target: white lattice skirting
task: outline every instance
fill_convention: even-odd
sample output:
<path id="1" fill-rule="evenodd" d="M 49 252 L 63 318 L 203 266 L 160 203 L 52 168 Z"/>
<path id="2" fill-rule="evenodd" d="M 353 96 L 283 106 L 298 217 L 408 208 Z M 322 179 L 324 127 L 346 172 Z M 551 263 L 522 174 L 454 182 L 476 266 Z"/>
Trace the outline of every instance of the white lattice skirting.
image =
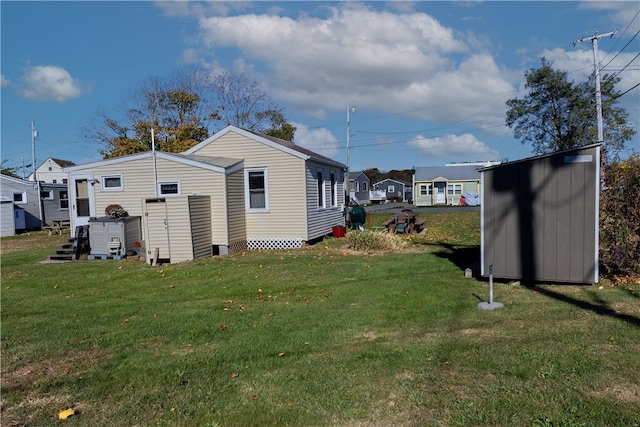
<path id="1" fill-rule="evenodd" d="M 304 247 L 304 242 L 301 238 L 293 237 L 265 237 L 263 238 L 247 238 L 247 246 L 249 250 L 262 250 L 285 249 L 292 249 Z"/>

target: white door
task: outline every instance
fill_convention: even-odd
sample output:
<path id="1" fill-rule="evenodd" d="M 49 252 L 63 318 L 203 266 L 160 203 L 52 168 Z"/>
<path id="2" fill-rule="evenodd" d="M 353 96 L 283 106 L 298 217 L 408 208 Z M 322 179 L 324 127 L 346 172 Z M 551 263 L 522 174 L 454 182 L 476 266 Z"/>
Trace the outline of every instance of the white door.
<path id="1" fill-rule="evenodd" d="M 144 204 L 143 221 L 144 219 L 146 255 L 147 261 L 151 265 L 156 255 L 157 250 L 158 259 L 167 260 L 170 262 L 171 256 L 169 233 L 169 227 L 166 203 L 164 198 L 156 199 L 145 199 Z"/>
<path id="2" fill-rule="evenodd" d="M 91 174 L 72 174 L 70 178 L 71 204 L 71 218 L 73 227 L 84 225 L 88 225 L 90 217 L 95 217 L 95 200 L 94 195 L 93 178 Z"/>
<path id="3" fill-rule="evenodd" d="M 446 204 L 446 183 L 444 182 L 437 182 L 435 183 L 436 191 L 436 204 Z"/>

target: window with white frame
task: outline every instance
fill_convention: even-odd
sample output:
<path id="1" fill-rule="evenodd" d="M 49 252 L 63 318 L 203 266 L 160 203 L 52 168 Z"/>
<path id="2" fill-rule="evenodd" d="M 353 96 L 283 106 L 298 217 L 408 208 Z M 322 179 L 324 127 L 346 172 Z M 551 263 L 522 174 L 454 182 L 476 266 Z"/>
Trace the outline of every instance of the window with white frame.
<path id="1" fill-rule="evenodd" d="M 101 176 L 101 191 L 123 191 L 123 174 L 115 174 L 113 175 L 105 175 Z"/>
<path id="2" fill-rule="evenodd" d="M 59 209 L 64 210 L 68 210 L 69 206 L 68 193 L 66 190 L 61 190 L 59 193 Z"/>
<path id="3" fill-rule="evenodd" d="M 26 191 L 23 191 L 19 192 L 13 192 L 13 202 L 16 204 L 26 204 L 27 202 L 27 195 Z"/>
<path id="4" fill-rule="evenodd" d="M 361 185 L 361 191 L 363 192 L 368 191 L 367 182 L 362 182 Z"/>
<path id="5" fill-rule="evenodd" d="M 266 168 L 259 168 L 255 169 L 245 169 L 245 200 L 248 211 L 261 212 L 265 212 L 269 210 L 268 195 L 268 174 Z"/>
<path id="6" fill-rule="evenodd" d="M 158 181 L 157 186 L 158 184 L 158 196 L 177 196 L 181 194 L 181 187 L 179 179 L 174 181 Z"/>
<path id="7" fill-rule="evenodd" d="M 330 184 L 331 206 L 334 207 L 338 205 L 338 201 L 337 197 L 338 191 L 336 176 L 334 172 L 333 171 L 330 175 Z"/>
<path id="8" fill-rule="evenodd" d="M 40 193 L 40 198 L 43 200 L 53 200 L 54 198 L 53 194 L 53 190 L 41 190 Z"/>
<path id="9" fill-rule="evenodd" d="M 448 184 L 447 187 L 447 194 L 450 195 L 458 195 L 462 194 L 462 184 Z"/>
<path id="10" fill-rule="evenodd" d="M 393 185 L 389 185 L 387 188 L 387 193 L 394 193 L 395 191 L 395 186 Z"/>
<path id="11" fill-rule="evenodd" d="M 317 170 L 317 204 L 318 208 L 322 208 L 326 207 L 325 192 L 324 178 L 323 171 L 321 170 Z"/>

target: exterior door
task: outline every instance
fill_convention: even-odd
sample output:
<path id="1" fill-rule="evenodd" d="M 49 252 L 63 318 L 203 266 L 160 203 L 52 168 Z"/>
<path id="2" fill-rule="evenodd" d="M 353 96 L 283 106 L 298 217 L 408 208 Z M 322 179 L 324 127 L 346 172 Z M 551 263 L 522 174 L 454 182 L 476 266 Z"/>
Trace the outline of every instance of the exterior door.
<path id="1" fill-rule="evenodd" d="M 444 182 L 437 182 L 435 183 L 436 193 L 436 204 L 446 204 L 446 183 Z"/>
<path id="2" fill-rule="evenodd" d="M 169 234 L 169 227 L 166 201 L 163 197 L 156 199 L 146 199 L 144 202 L 144 211 L 143 215 L 145 234 L 146 257 L 149 264 L 152 264 L 156 254 L 156 249 L 158 252 L 158 260 L 162 260 L 166 262 L 170 262 L 171 256 Z"/>
<path id="3" fill-rule="evenodd" d="M 93 178 L 91 174 L 79 174 L 75 175 L 71 175 L 70 189 L 71 191 L 71 219 L 73 227 L 84 225 L 88 225 L 90 217 L 95 217 L 95 203 L 93 183 Z"/>

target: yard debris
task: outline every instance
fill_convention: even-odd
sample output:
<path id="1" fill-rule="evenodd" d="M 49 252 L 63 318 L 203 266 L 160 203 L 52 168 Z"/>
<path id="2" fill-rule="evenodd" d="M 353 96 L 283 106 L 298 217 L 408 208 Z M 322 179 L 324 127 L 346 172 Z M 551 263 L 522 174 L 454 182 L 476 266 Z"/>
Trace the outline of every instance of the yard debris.
<path id="1" fill-rule="evenodd" d="M 58 418 L 62 420 L 65 420 L 69 418 L 70 416 L 75 415 L 75 411 L 71 408 L 67 408 L 69 409 L 59 411 Z"/>

